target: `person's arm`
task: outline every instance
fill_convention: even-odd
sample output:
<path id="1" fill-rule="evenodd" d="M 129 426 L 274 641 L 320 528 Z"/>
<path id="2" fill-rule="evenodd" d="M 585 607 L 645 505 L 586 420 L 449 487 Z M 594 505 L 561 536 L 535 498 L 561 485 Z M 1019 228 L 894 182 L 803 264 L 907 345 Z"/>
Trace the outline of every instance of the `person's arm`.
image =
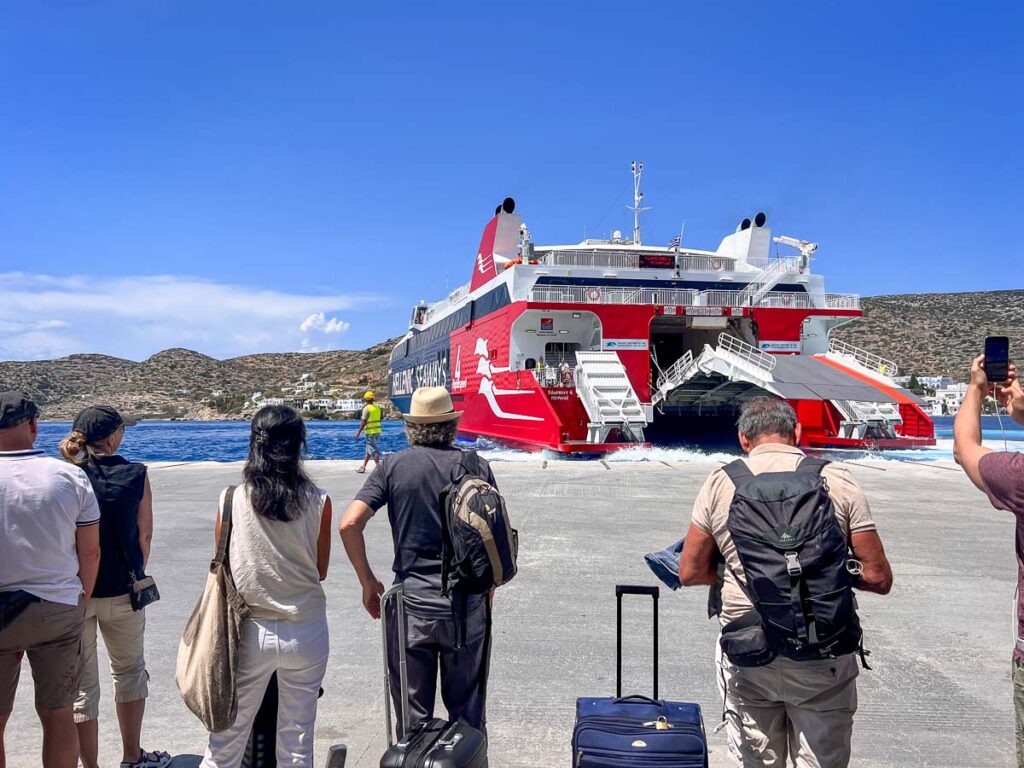
<path id="1" fill-rule="evenodd" d="M 877 530 L 868 530 L 853 532 L 850 538 L 850 545 L 854 558 L 860 561 L 863 569 L 861 575 L 854 580 L 854 586 L 858 589 L 872 592 L 882 595 L 888 594 L 892 586 L 893 580 L 891 568 L 884 551 L 883 545 Z"/>
<path id="2" fill-rule="evenodd" d="M 317 545 L 317 565 L 320 581 L 324 581 L 327 576 L 330 558 L 332 534 L 332 503 L 330 497 L 326 495 L 323 507 Z"/>
<path id="3" fill-rule="evenodd" d="M 99 524 L 97 520 L 95 523 L 79 526 L 76 530 L 76 549 L 79 566 L 78 576 L 82 584 L 83 593 L 86 600 L 90 598 L 96 582 L 101 554 L 100 549 Z"/>
<path id="4" fill-rule="evenodd" d="M 963 469 L 971 481 L 983 492 L 987 490 L 979 469 L 980 460 L 985 454 L 990 453 L 991 449 L 983 447 L 981 423 L 982 407 L 985 398 L 988 394 L 989 384 L 983 367 L 984 354 L 974 359 L 971 369 L 971 380 L 954 422 L 954 458 Z"/>
<path id="5" fill-rule="evenodd" d="M 679 566 L 679 581 L 684 586 L 711 585 L 717 584 L 718 574 L 718 569 L 715 563 L 715 554 L 717 550 L 717 545 L 712 535 L 707 533 L 691 522 L 684 544 Z"/>
<path id="6" fill-rule="evenodd" d="M 365 405 L 361 413 L 361 419 L 360 424 L 355 434 L 355 438 L 358 439 L 363 431 L 366 427 L 368 420 L 368 414 Z"/>
<path id="7" fill-rule="evenodd" d="M 346 553 L 356 573 L 363 590 L 362 600 L 364 607 L 373 619 L 380 619 L 380 598 L 384 591 L 384 587 L 374 574 L 367 557 L 363 532 L 367 523 L 374 514 L 374 510 L 363 501 L 355 500 L 348 506 L 339 525 L 339 530 Z"/>
<path id="8" fill-rule="evenodd" d="M 137 523 L 139 534 L 139 544 L 142 554 L 144 571 L 146 568 L 150 554 L 153 531 L 152 493 L 148 473 L 145 480 L 143 497 L 140 502 L 137 514 Z"/>

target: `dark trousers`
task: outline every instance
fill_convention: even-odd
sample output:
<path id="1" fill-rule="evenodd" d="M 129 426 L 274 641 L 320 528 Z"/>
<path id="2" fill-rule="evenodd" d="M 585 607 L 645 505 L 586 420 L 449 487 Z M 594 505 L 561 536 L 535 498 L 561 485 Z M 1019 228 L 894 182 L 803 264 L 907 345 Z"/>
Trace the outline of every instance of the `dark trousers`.
<path id="1" fill-rule="evenodd" d="M 480 604 L 466 615 L 465 640 L 461 648 L 456 648 L 456 623 L 450 618 L 439 619 L 418 617 L 406 611 L 407 635 L 406 657 L 409 698 L 410 727 L 433 718 L 439 671 L 442 700 L 451 720 L 462 718 L 472 726 L 486 732 L 485 703 L 490 651 L 489 607 L 482 600 Z M 399 734 L 402 733 L 397 644 L 393 613 L 388 611 L 389 637 L 389 667 L 392 697 Z"/>

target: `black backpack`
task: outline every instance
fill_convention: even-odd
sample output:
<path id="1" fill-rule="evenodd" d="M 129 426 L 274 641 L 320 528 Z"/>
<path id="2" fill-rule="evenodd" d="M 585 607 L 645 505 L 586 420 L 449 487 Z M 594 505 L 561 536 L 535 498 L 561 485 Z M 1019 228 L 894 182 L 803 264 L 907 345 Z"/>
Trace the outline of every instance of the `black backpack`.
<path id="1" fill-rule="evenodd" d="M 741 459 L 723 467 L 736 486 L 726 522 L 746 577 L 734 576 L 761 616 L 759 623 L 741 619 L 723 628 L 722 645 L 727 656 L 739 666 L 759 666 L 773 660 L 776 655 L 800 661 L 829 658 L 859 650 L 865 666 L 861 627 L 856 609 L 851 572 L 857 570 L 845 536 L 836 519 L 826 480 L 820 474 L 829 461 L 805 457 L 795 471 L 762 473 L 755 476 Z"/>
<path id="2" fill-rule="evenodd" d="M 443 529 L 442 570 L 442 594 L 448 597 L 486 594 L 491 590 L 509 582 L 517 573 L 518 532 L 511 526 L 503 497 L 483 476 L 479 457 L 475 451 L 465 451 L 455 470 L 451 482 L 442 493 Z"/>

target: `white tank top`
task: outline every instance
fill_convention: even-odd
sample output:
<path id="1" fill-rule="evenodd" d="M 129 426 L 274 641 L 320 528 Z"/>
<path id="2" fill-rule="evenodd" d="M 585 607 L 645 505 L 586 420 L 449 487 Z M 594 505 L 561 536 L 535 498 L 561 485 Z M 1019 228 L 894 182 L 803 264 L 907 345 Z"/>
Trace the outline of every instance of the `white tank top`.
<path id="1" fill-rule="evenodd" d="M 318 488 L 299 518 L 288 522 L 266 518 L 257 514 L 252 508 L 247 487 L 243 484 L 234 491 L 232 513 L 232 529 L 229 550 L 230 567 L 238 592 L 250 609 L 252 618 L 298 620 L 310 619 L 326 614 L 326 598 L 320 582 L 317 566 L 317 544 L 326 492 Z M 221 495 L 221 510 L 226 490 Z"/>

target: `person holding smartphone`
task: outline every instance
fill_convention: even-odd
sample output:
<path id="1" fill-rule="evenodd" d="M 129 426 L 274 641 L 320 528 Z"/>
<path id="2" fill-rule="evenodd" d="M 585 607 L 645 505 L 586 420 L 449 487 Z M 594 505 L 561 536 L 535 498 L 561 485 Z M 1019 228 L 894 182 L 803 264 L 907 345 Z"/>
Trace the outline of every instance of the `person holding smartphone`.
<path id="1" fill-rule="evenodd" d="M 986 355 L 979 356 L 972 363 L 970 384 L 954 423 L 954 457 L 973 483 L 986 494 L 995 508 L 1013 513 L 1016 519 L 1015 537 L 1018 572 L 1017 623 L 1015 646 L 1013 650 L 1012 669 L 1017 761 L 1018 768 L 1024 768 L 1024 559 L 1020 556 L 1024 548 L 1024 454 L 1017 452 L 999 452 L 983 446 L 981 419 L 983 402 L 991 392 L 1017 423 L 1024 425 L 1024 393 L 1014 365 L 1009 363 L 1004 336 L 987 340 L 986 353 L 993 354 L 986 367 Z"/>

